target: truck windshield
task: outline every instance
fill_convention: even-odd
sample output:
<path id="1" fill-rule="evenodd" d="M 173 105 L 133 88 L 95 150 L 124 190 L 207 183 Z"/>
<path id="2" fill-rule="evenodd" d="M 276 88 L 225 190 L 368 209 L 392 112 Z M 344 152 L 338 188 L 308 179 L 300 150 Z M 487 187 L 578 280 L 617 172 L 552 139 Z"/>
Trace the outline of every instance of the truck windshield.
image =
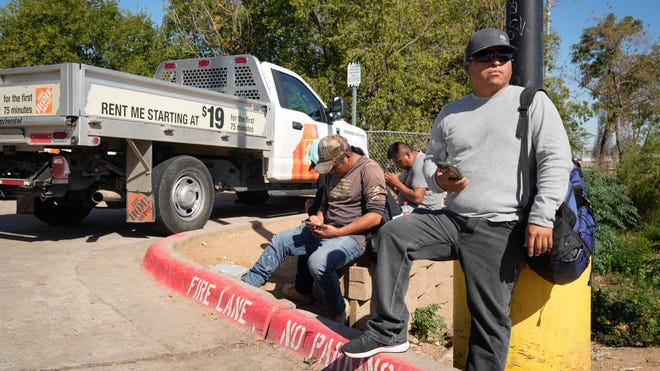
<path id="1" fill-rule="evenodd" d="M 284 108 L 295 110 L 306 114 L 316 121 L 322 122 L 326 122 L 323 106 L 316 98 L 314 94 L 304 85 L 297 79 L 279 71 L 273 70 L 274 78 L 279 94 L 279 99 L 280 105 Z"/>

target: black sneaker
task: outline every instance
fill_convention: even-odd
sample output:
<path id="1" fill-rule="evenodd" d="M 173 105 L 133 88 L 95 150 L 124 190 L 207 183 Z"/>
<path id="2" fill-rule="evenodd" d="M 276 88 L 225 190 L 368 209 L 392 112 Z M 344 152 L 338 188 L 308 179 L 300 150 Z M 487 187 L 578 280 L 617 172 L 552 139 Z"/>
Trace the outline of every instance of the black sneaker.
<path id="1" fill-rule="evenodd" d="M 385 352 L 390 353 L 400 353 L 408 350 L 410 346 L 409 342 L 407 341 L 403 343 L 394 345 L 386 345 L 371 339 L 365 335 L 361 335 L 360 337 L 349 342 L 342 347 L 342 351 L 347 357 L 354 358 L 365 358 L 370 357 L 376 354 Z"/>

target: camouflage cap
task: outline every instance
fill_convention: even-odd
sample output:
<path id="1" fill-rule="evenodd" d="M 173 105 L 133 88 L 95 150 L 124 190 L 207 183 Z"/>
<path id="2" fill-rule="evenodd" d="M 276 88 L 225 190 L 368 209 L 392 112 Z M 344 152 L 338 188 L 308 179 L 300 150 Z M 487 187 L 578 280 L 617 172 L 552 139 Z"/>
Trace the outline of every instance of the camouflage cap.
<path id="1" fill-rule="evenodd" d="M 337 135 L 331 135 L 323 138 L 318 144 L 318 162 L 314 168 L 318 173 L 323 174 L 328 173 L 342 155 L 350 151 L 350 147 L 347 141 L 343 136 Z"/>

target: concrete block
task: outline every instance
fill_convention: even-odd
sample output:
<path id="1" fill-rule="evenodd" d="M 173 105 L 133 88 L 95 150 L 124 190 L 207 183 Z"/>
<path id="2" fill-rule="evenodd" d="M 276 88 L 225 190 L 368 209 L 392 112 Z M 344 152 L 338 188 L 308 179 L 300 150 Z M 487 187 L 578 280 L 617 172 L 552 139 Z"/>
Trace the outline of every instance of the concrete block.
<path id="1" fill-rule="evenodd" d="M 359 321 L 370 316 L 371 314 L 371 300 L 363 301 L 350 299 L 349 301 L 348 316 L 348 323 L 349 327 L 352 327 Z"/>
<path id="2" fill-rule="evenodd" d="M 350 266 L 348 274 L 348 293 L 344 296 L 350 299 L 365 301 L 371 298 L 372 288 L 371 276 L 369 272 L 368 268 L 359 266 Z"/>

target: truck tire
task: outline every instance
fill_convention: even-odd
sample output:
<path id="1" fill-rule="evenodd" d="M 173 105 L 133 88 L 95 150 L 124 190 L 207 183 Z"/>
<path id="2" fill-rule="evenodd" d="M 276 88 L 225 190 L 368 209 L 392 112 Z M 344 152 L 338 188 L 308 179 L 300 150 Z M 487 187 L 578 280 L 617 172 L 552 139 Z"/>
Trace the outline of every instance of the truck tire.
<path id="1" fill-rule="evenodd" d="M 42 199 L 38 197 L 35 198 L 34 213 L 35 217 L 44 222 L 54 225 L 70 225 L 78 223 L 88 215 L 91 211 L 92 207 L 85 204 L 82 198 L 86 193 L 81 194 L 79 191 L 72 191 L 66 193 L 63 197 L 55 198 Z"/>
<path id="2" fill-rule="evenodd" d="M 190 156 L 176 156 L 157 165 L 153 170 L 153 189 L 157 229 L 166 234 L 173 234 L 185 231 L 203 228 L 209 218 L 213 208 L 214 198 L 214 192 L 211 175 L 205 165 L 199 160 Z"/>
<path id="3" fill-rule="evenodd" d="M 268 191 L 244 191 L 242 192 L 237 192 L 236 195 L 239 203 L 242 203 L 248 205 L 260 205 L 264 203 L 268 200 L 269 196 Z"/>

